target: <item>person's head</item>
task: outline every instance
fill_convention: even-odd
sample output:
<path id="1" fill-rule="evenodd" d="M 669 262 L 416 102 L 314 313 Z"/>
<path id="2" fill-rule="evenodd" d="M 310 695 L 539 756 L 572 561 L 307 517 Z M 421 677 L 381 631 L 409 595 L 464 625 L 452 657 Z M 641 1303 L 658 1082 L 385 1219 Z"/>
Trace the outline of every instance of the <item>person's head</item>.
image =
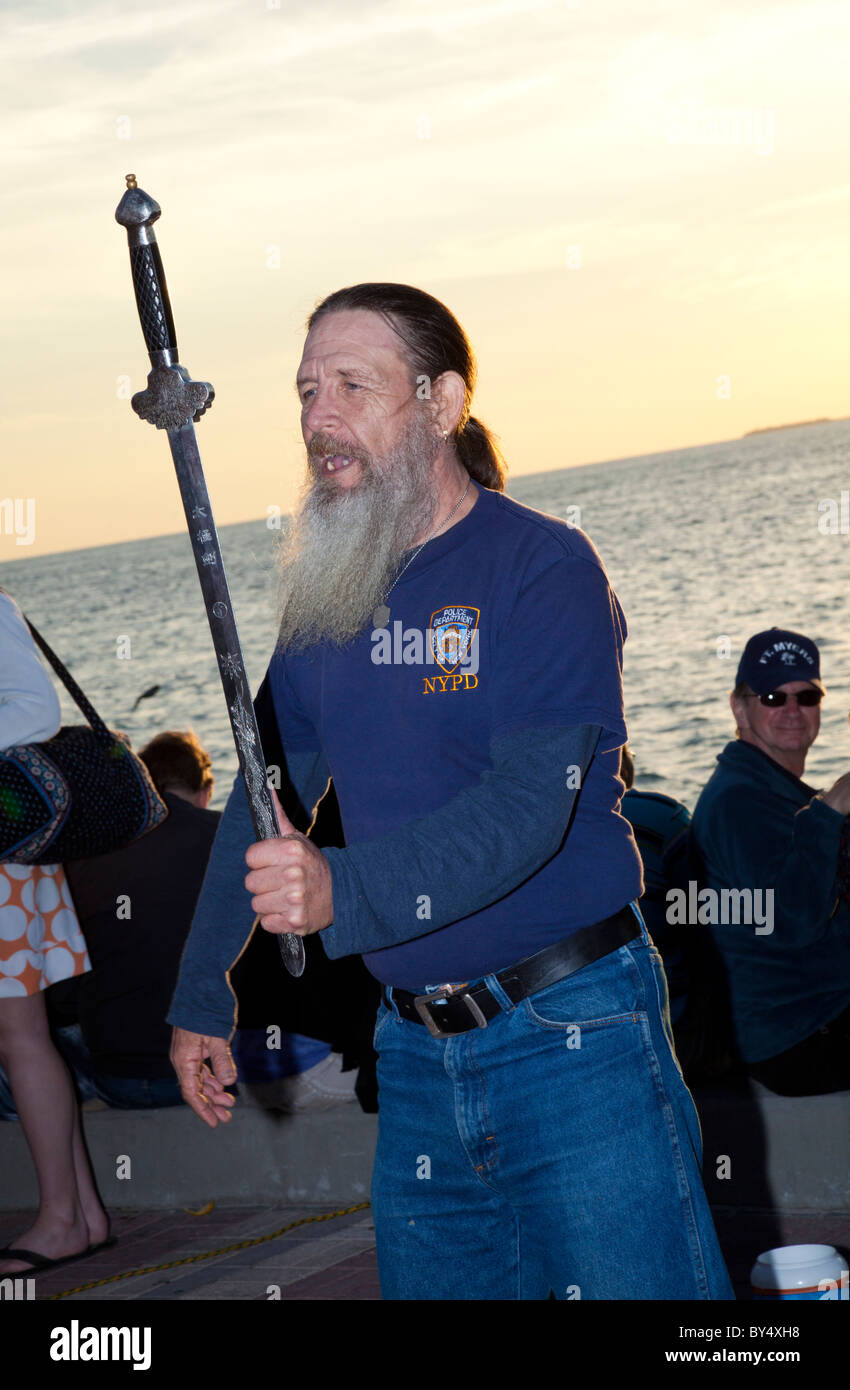
<path id="1" fill-rule="evenodd" d="M 469 413 L 477 373 L 473 352 L 460 325 L 444 304 L 412 286 L 363 283 L 331 294 L 311 313 L 297 383 L 309 470 L 305 491 L 282 550 L 279 641 L 284 647 L 328 640 L 343 645 L 363 629 L 395 578 L 402 555 L 426 535 L 463 491 L 470 478 L 495 491 L 504 488 L 505 467 L 493 438 Z"/>
<path id="2" fill-rule="evenodd" d="M 818 647 L 812 640 L 796 632 L 774 628 L 757 634 L 748 641 L 741 658 L 730 703 L 736 722 L 736 737 L 755 746 L 796 775 L 802 774 L 808 750 L 817 737 L 820 726 L 820 701 L 826 690 L 820 678 Z"/>
<path id="3" fill-rule="evenodd" d="M 169 731 L 158 734 L 148 742 L 138 755 L 148 769 L 157 791 L 162 796 L 167 792 L 180 796 L 205 809 L 213 793 L 214 781 L 210 758 L 192 730 L 186 731 Z"/>
<path id="4" fill-rule="evenodd" d="M 621 779 L 624 783 L 627 791 L 633 787 L 635 772 L 633 754 L 626 744 L 621 749 L 621 753 L 619 774 Z"/>

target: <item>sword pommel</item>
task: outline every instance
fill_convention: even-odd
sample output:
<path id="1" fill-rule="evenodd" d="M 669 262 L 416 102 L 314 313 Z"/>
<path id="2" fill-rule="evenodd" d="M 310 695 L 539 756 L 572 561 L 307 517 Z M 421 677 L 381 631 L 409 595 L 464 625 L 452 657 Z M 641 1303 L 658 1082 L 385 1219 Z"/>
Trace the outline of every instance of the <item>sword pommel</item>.
<path id="1" fill-rule="evenodd" d="M 116 221 L 130 230 L 135 228 L 148 227 L 161 216 L 161 208 L 155 200 L 137 186 L 134 175 L 127 175 L 127 188 L 115 212 Z"/>

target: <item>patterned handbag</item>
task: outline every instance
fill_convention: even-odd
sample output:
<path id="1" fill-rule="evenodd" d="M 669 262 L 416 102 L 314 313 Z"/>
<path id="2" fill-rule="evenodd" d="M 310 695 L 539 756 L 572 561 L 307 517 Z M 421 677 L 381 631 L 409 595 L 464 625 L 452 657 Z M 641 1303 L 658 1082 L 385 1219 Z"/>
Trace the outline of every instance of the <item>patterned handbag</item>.
<path id="1" fill-rule="evenodd" d="M 168 813 L 146 768 L 132 750 L 127 735 L 109 730 L 52 649 L 28 620 L 29 631 L 91 726 L 63 726 L 51 740 L 0 749 L 0 863 L 49 864 L 101 855 L 126 846 L 164 820 Z"/>

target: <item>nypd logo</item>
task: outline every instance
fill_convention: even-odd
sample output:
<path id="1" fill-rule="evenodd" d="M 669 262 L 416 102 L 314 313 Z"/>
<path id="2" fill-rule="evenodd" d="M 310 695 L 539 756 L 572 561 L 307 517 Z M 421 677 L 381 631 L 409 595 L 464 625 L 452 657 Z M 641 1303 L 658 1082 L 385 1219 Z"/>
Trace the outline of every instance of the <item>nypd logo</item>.
<path id="1" fill-rule="evenodd" d="M 454 675 L 461 665 L 470 666 L 470 651 L 476 644 L 478 623 L 480 615 L 480 609 L 464 606 L 447 606 L 432 613 L 429 625 L 430 638 L 435 661 L 447 675 Z M 479 666 L 476 659 L 475 670 Z"/>

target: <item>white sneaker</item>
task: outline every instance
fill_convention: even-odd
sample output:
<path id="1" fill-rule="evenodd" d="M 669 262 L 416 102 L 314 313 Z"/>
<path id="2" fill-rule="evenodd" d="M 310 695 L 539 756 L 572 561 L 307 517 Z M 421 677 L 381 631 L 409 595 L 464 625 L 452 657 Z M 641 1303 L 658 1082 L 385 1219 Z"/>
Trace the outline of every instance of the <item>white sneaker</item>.
<path id="1" fill-rule="evenodd" d="M 265 1108 L 290 1113 L 309 1111 L 323 1111 L 355 1100 L 356 1068 L 342 1073 L 342 1054 L 331 1052 L 327 1057 L 304 1072 L 270 1082 L 254 1083 L 239 1083 L 239 1092 L 246 1102 Z"/>

